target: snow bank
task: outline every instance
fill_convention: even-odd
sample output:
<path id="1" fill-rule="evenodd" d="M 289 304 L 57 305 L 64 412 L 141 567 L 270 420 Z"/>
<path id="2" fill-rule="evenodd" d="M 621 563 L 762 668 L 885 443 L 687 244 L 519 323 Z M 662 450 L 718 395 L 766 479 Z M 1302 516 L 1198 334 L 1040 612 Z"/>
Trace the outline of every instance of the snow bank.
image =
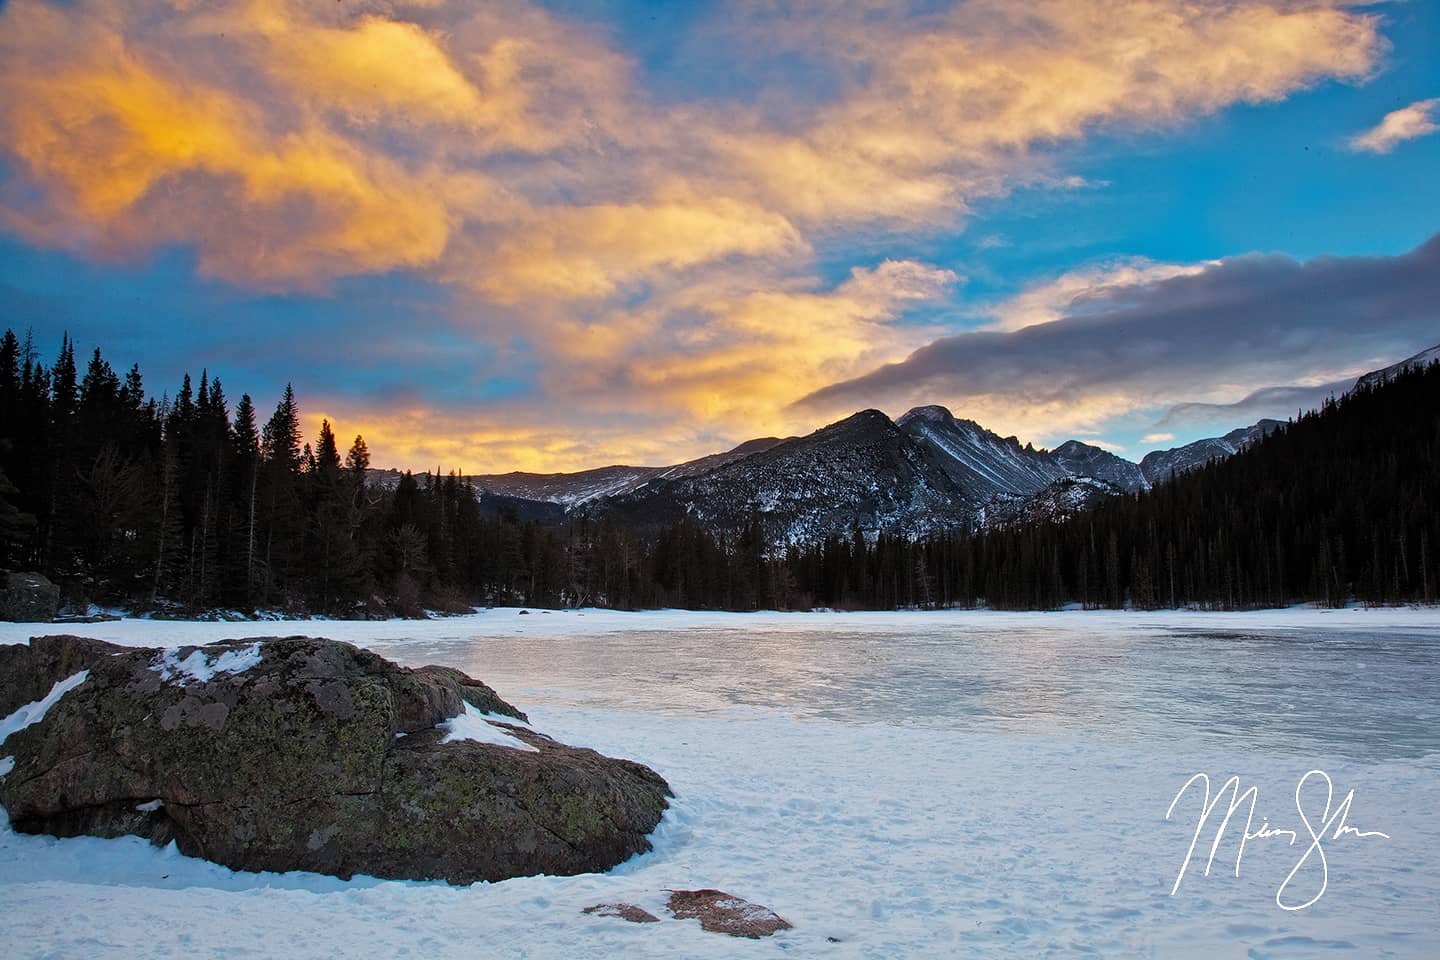
<path id="1" fill-rule="evenodd" d="M 538 752 L 537 748 L 521 740 L 512 733 L 489 722 L 491 719 L 502 722 L 519 723 L 513 718 L 483 712 L 467 702 L 463 713 L 437 725 L 437 729 L 446 731 L 441 743 L 470 740 L 525 751 Z"/>
<path id="2" fill-rule="evenodd" d="M 166 651 L 158 657 L 150 669 L 161 674 L 162 679 L 168 681 L 178 676 L 182 685 L 191 682 L 210 682 L 218 673 L 238 674 L 258 665 L 262 659 L 260 644 L 256 643 L 246 648 L 227 651 L 211 660 L 202 650 L 196 650 L 182 660 L 178 659 L 174 651 Z"/>
<path id="3" fill-rule="evenodd" d="M 4 742 L 10 735 L 42 720 L 51 707 L 55 705 L 65 694 L 82 684 L 88 677 L 89 670 L 84 670 L 55 683 L 47 695 L 40 700 L 24 705 L 0 721 L 0 743 Z"/>

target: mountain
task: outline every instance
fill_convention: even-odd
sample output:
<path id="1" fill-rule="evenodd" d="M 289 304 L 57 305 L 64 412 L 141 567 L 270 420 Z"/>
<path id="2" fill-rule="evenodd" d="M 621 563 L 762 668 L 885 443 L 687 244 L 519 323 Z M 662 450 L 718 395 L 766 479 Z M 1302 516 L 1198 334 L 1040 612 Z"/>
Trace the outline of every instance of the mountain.
<path id="1" fill-rule="evenodd" d="M 856 527 L 867 533 L 882 531 L 918 535 L 934 530 L 970 526 L 973 503 L 949 475 L 937 453 L 915 441 L 879 410 L 865 410 L 804 437 L 786 440 L 699 473 L 654 478 L 633 491 L 599 505 L 599 509 L 622 520 L 643 525 L 664 525 L 688 517 L 710 528 L 735 533 L 743 530 L 755 515 L 763 519 L 770 542 L 809 543 L 833 534 L 847 536 Z"/>
<path id="2" fill-rule="evenodd" d="M 543 474 L 520 472 L 474 476 L 471 481 L 484 491 L 498 497 L 557 503 L 568 509 L 594 501 L 628 494 L 653 479 L 692 476 L 766 449 L 782 442 L 779 438 L 760 438 L 745 442 L 730 450 L 669 467 L 655 467 L 614 465 L 570 473 Z"/>
<path id="3" fill-rule="evenodd" d="M 1049 451 L 997 434 L 936 404 L 913 408 L 893 422 L 880 411 L 866 410 L 800 438 L 759 438 L 723 452 L 667 467 L 613 465 L 569 474 L 508 473 L 473 477 L 486 511 L 554 524 L 580 508 L 611 516 L 631 525 L 656 528 L 688 517 L 717 530 L 739 533 L 759 515 L 772 543 L 808 541 L 859 529 L 913 535 L 954 528 L 993 527 L 1070 515 L 1110 496 L 1143 492 L 1212 461 L 1229 458 L 1280 428 L 1280 421 L 1268 420 L 1174 448 L 1150 452 L 1138 464 L 1094 445 L 1072 439 Z M 1376 384 L 1440 358 L 1440 345 L 1359 379 L 1357 386 Z"/>
<path id="4" fill-rule="evenodd" d="M 1032 496 L 1068 474 L 1047 452 L 1020 445 L 1016 437 L 1002 438 L 971 420 L 955 418 L 944 406 L 932 405 L 913 408 L 896 421 L 897 426 L 918 443 L 929 446 L 939 454 L 942 468 L 973 503 L 983 504 L 999 496 Z"/>
<path id="5" fill-rule="evenodd" d="M 1355 388 L 1375 386 L 1382 382 L 1392 380 L 1399 374 L 1416 368 L 1423 367 L 1440 360 L 1440 343 L 1391 366 L 1362 375 L 1356 382 Z"/>
<path id="6" fill-rule="evenodd" d="M 1026 496 L 1000 495 L 985 505 L 976 518 L 978 527 L 992 529 L 1027 523 L 1065 518 L 1085 510 L 1101 500 L 1120 495 L 1126 491 L 1108 482 L 1090 477 L 1065 477 L 1055 481 L 1036 493 Z"/>
<path id="7" fill-rule="evenodd" d="M 1051 451 L 1020 445 L 1015 437 L 1003 438 L 970 420 L 956 418 L 944 406 L 932 405 L 913 408 L 895 422 L 917 442 L 936 450 L 944 468 L 972 503 L 979 505 L 1011 501 L 1039 495 L 1061 481 L 1090 477 L 1107 488 L 1129 493 L 1150 486 L 1136 464 L 1095 446 L 1072 439 Z"/>
<path id="8" fill-rule="evenodd" d="M 1149 488 L 1149 484 L 1138 465 L 1101 448 L 1073 439 L 1062 444 L 1053 451 L 1054 457 L 1070 477 L 1089 477 L 1103 481 L 1125 492 L 1133 492 Z"/>
<path id="9" fill-rule="evenodd" d="M 662 472 L 664 468 L 615 465 L 570 473 L 542 474 L 518 472 L 495 475 L 477 475 L 472 481 L 485 492 L 501 497 L 557 503 L 569 507 L 605 497 L 623 495 Z"/>
<path id="10" fill-rule="evenodd" d="M 1150 486 L 1161 483 L 1176 475 L 1195 469 L 1211 461 L 1232 456 L 1283 425 L 1279 420 L 1263 419 L 1253 425 L 1231 431 L 1222 437 L 1202 439 L 1180 447 L 1148 453 L 1140 462 L 1140 470 Z"/>

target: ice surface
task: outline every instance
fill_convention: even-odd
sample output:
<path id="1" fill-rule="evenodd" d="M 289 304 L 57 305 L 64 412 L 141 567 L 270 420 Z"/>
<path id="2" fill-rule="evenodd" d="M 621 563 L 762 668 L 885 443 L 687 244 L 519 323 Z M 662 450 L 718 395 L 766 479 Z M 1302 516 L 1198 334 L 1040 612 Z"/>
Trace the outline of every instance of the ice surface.
<path id="1" fill-rule="evenodd" d="M 512 733 L 488 721 L 493 720 L 501 722 L 518 722 L 513 718 L 483 712 L 467 702 L 463 713 L 441 723 L 436 727 L 446 731 L 442 744 L 465 739 L 525 751 L 538 752 L 536 748 L 521 740 Z"/>
<path id="2" fill-rule="evenodd" d="M 23 705 L 0 722 L 0 743 L 4 742 L 10 735 L 42 720 L 49 710 L 53 706 L 67 693 L 82 684 L 88 678 L 88 670 L 84 670 L 54 683 L 51 689 L 43 699 Z"/>
<path id="3" fill-rule="evenodd" d="M 527 878 L 471 887 L 232 872 L 137 840 L 57 839 L 0 831 L 0 911 L 6 955 L 86 958 L 232 956 L 241 943 L 252 956 L 473 958 L 479 943 L 493 956 L 760 957 L 1193 958 L 1436 957 L 1440 829 L 1440 611 L 1299 609 L 1251 614 L 1159 613 L 722 614 L 501 611 L 431 622 L 317 623 L 305 629 L 362 644 L 407 664 L 448 663 L 483 679 L 557 739 L 652 765 L 678 794 L 653 838 L 656 849 L 602 875 Z M 1300 775 L 1324 768 L 1341 796 L 1354 789 L 1350 823 L 1394 839 L 1327 842 L 1329 890 L 1313 908 L 1280 911 L 1273 897 L 1301 852 L 1276 839 L 1249 841 L 1238 879 L 1228 843 L 1207 878 L 1195 862 L 1176 894 L 1169 895 L 1194 826 L 1194 797 L 1168 822 L 1164 812 L 1191 774 L 1238 775 L 1259 788 L 1259 814 L 1276 826 L 1297 827 L 1293 796 Z M 579 913 L 594 902 L 630 902 L 664 918 L 665 889 L 717 888 L 770 908 L 796 926 L 764 941 L 739 943 L 681 922 L 636 925 Z M 273 625 L 119 622 L 65 627 L 113 641 L 178 645 L 275 630 Z M 34 630 L 0 625 L 0 641 Z"/>
<path id="4" fill-rule="evenodd" d="M 218 673 L 239 674 L 257 665 L 262 661 L 260 643 L 255 643 L 248 647 L 224 652 L 212 660 L 201 650 L 196 650 L 182 660 L 178 658 L 175 652 L 167 650 L 160 655 L 150 669 L 161 674 L 162 679 L 168 681 L 179 676 L 181 685 L 191 682 L 210 682 Z"/>

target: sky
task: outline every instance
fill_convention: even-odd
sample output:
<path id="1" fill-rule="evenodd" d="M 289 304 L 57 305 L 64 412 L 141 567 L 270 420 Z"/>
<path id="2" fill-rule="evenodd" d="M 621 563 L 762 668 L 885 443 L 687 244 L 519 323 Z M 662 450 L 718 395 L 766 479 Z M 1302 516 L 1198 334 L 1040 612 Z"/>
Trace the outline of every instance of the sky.
<path id="1" fill-rule="evenodd" d="M 1131 457 L 1314 405 L 1361 374 L 1440 343 L 1440 21 L 1440 1 L 1353 4 L 1328 0 L 961 0 L 738 0 L 734 3 L 492 0 L 2 0 L 0 21 L 0 327 L 31 331 L 47 364 L 66 332 L 122 370 L 138 362 L 152 393 L 175 392 L 183 374 L 220 376 L 232 401 L 249 392 L 264 415 L 293 381 L 310 436 L 327 417 L 342 438 L 364 433 L 376 465 L 475 473 L 683 462 L 760 436 L 800 435 L 866 407 L 896 415 L 929 402 L 1041 447 L 1081 438 Z"/>

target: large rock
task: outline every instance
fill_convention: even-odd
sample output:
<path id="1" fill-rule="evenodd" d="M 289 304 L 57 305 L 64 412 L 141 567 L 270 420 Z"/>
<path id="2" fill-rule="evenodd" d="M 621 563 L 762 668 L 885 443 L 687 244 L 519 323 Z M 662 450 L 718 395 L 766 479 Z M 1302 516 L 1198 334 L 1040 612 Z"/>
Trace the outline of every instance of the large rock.
<path id="1" fill-rule="evenodd" d="M 14 756 L 14 769 L 0 781 L 0 798 L 16 830 L 57 835 L 142 835 L 160 843 L 176 840 L 181 851 L 242 870 L 310 870 L 346 877 L 355 874 L 464 883 L 535 874 L 570 874 L 604 870 L 649 847 L 646 837 L 666 809 L 669 787 L 658 774 L 639 764 L 564 745 L 528 728 L 523 714 L 478 681 L 447 667 L 407 669 L 345 643 L 302 637 L 233 641 L 173 650 L 123 648 L 73 637 L 41 637 L 25 648 L 0 648 L 0 690 L 10 710 L 46 695 L 53 683 L 86 669 L 86 680 L 58 700 L 40 721 L 0 743 L 0 754 Z M 439 724 L 468 710 L 467 724 L 479 724 L 483 739 L 446 741 Z"/>
<path id="2" fill-rule="evenodd" d="M 19 622 L 51 622 L 57 614 L 60 595 L 59 587 L 40 574 L 31 572 L 13 572 L 5 575 L 4 585 L 0 592 L 0 620 Z"/>

